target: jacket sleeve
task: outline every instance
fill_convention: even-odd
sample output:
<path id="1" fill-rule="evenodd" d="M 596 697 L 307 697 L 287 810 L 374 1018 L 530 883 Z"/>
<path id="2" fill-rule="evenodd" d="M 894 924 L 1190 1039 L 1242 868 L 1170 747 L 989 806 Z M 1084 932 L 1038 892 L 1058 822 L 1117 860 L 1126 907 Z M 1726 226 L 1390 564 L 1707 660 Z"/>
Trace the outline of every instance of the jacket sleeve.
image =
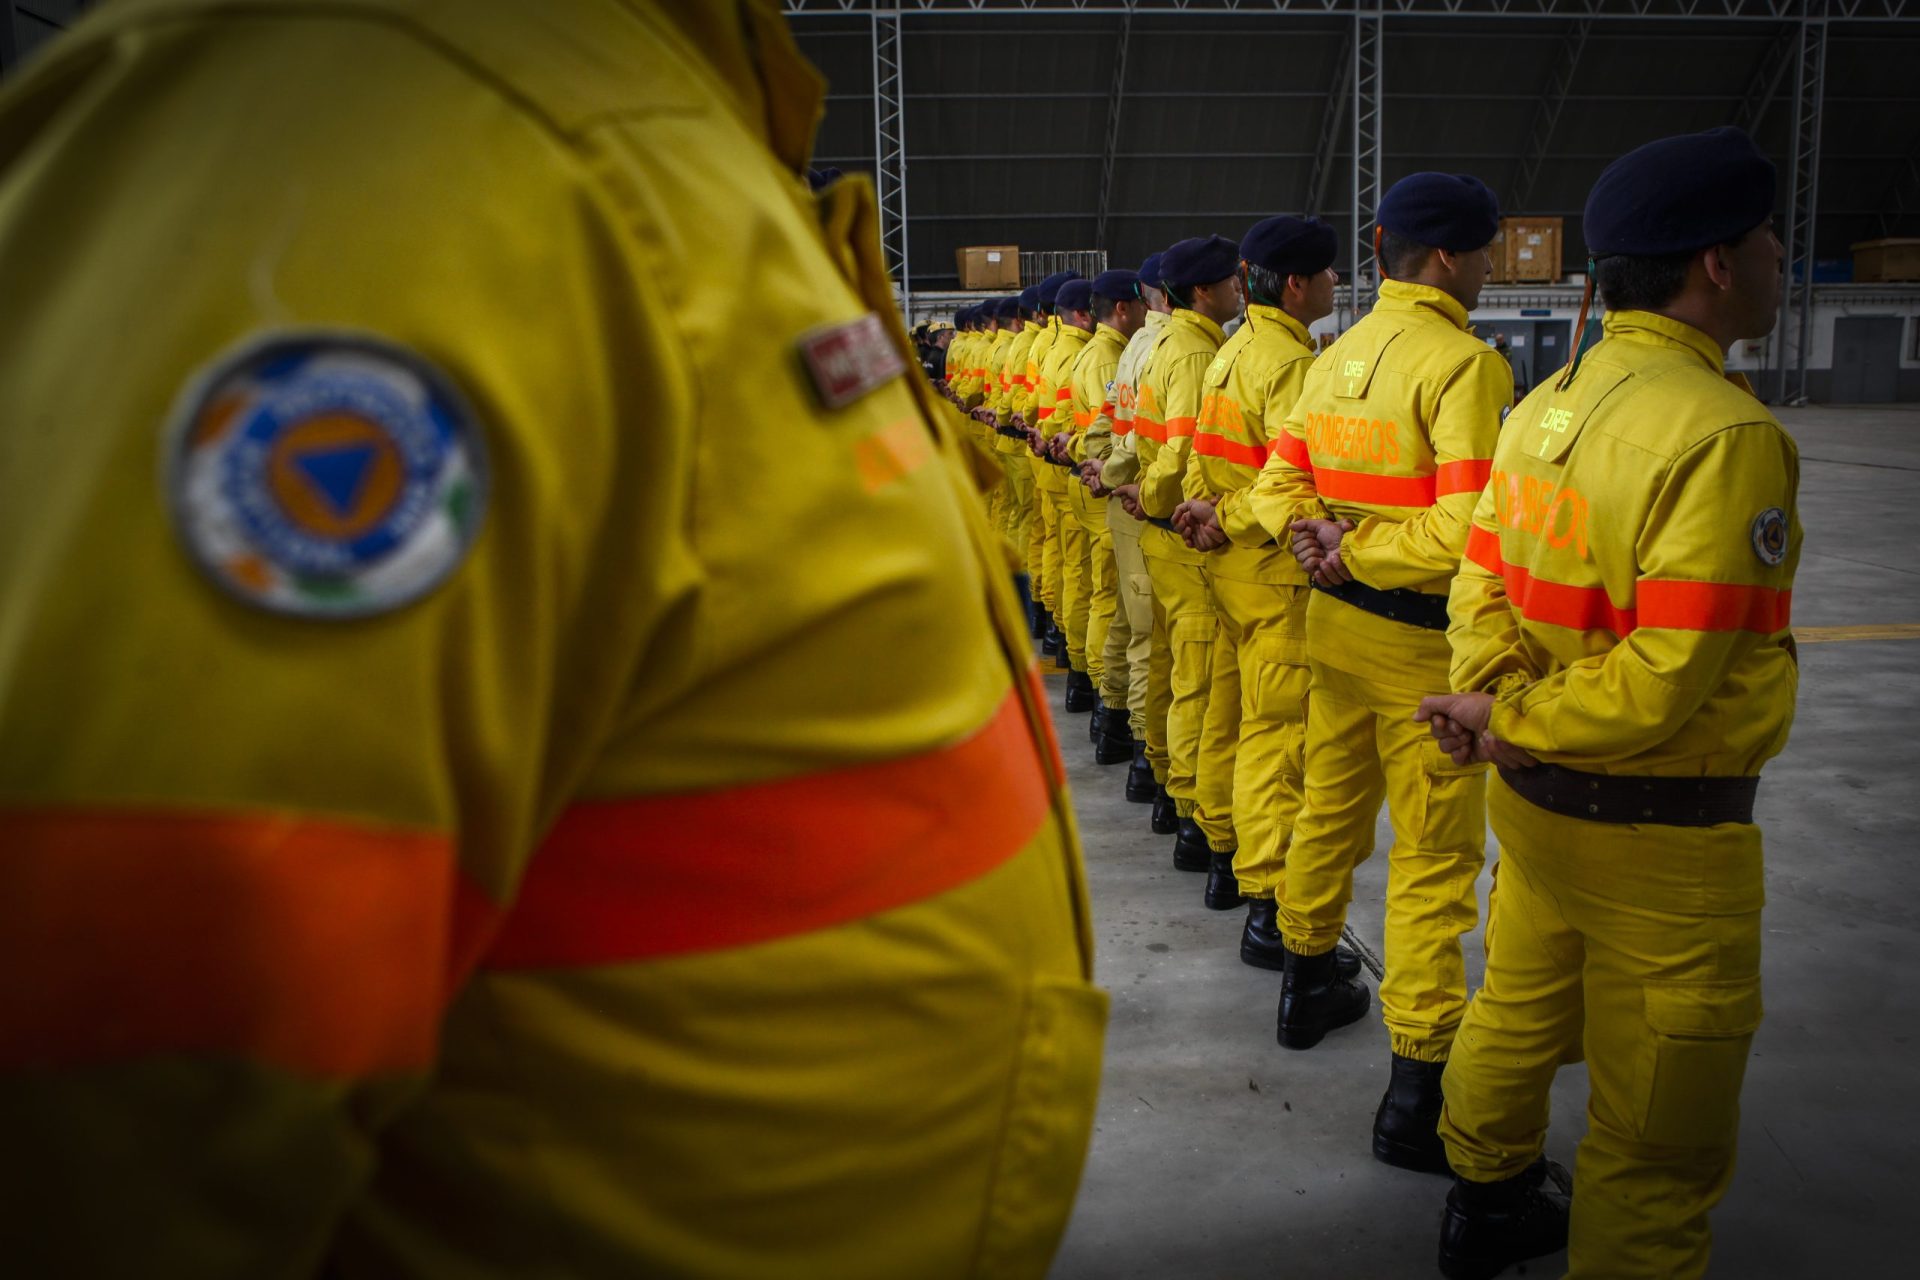
<path id="1" fill-rule="evenodd" d="M 1542 674 L 1530 659 L 1521 634 L 1520 619 L 1506 592 L 1494 494 L 1484 490 L 1475 511 L 1464 558 L 1451 584 L 1448 606 L 1450 625 L 1447 633 L 1452 653 L 1450 685 L 1455 692 L 1486 692 L 1501 695 L 1521 688 Z"/>
<path id="2" fill-rule="evenodd" d="M 1368 516 L 1342 541 L 1341 558 L 1355 578 L 1378 589 L 1392 589 L 1420 584 L 1456 570 L 1462 557 L 1473 511 L 1488 476 L 1503 412 L 1512 402 L 1511 367 L 1490 349 L 1467 359 L 1441 387 L 1429 433 L 1436 464 L 1434 503 L 1400 522 Z"/>
<path id="3" fill-rule="evenodd" d="M 1280 432 L 1285 429 L 1285 421 L 1302 393 L 1307 375 L 1313 364 L 1313 355 L 1305 353 L 1281 363 L 1272 371 L 1265 388 L 1263 419 L 1272 435 L 1269 441 L 1269 458 L 1266 467 L 1272 467 Z M 1237 547 L 1261 548 L 1281 539 L 1262 523 L 1251 501 L 1253 490 L 1264 477 L 1264 469 L 1253 485 L 1225 494 L 1216 506 L 1216 518 L 1222 530 Z"/>
<path id="4" fill-rule="evenodd" d="M 1169 363 L 1164 380 L 1163 420 L 1167 434 L 1150 467 L 1140 482 L 1140 505 L 1150 517 L 1168 519 L 1184 498 L 1183 485 L 1203 396 L 1205 372 L 1213 357 L 1209 352 L 1191 352 Z"/>
<path id="5" fill-rule="evenodd" d="M 1572 764 L 1629 758 L 1660 744 L 1675 733 L 1725 680 L 1736 663 L 1758 645 L 1788 643 L 1791 590 L 1801 540 L 1795 513 L 1798 461 L 1786 434 L 1771 423 L 1751 423 L 1718 431 L 1671 463 L 1635 547 L 1638 572 L 1631 630 L 1613 647 L 1500 698 L 1491 725 L 1495 734 L 1545 758 Z M 1764 563 L 1752 543 L 1755 516 L 1777 506 L 1791 521 L 1785 558 L 1777 566 Z"/>
<path id="6" fill-rule="evenodd" d="M 195 271 L 183 275 L 130 252 L 116 287 L 161 321 L 114 345 L 116 384 L 93 431 L 120 442 L 48 503 L 89 504 L 93 514 L 42 528 L 46 574 L 3 584 L 7 732 L 0 743 L 0 954 L 13 993 L 0 995 L 0 1128 L 17 1171 L 6 1196 L 8 1267 L 23 1275 L 142 1275 L 254 1280 L 313 1275 L 335 1223 L 373 1174 L 375 1143 L 435 1068 L 442 1017 L 556 808 L 558 780 L 578 777 L 597 750 L 635 666 L 681 578 L 696 572 L 687 492 L 660 459 L 687 449 L 692 391 L 686 365 L 656 319 L 673 306 L 631 234 L 541 123 L 399 35 L 368 36 L 358 49 L 401 94 L 308 109 L 326 90 L 296 24 L 264 22 L 244 40 L 214 34 L 195 46 L 191 76 L 118 65 L 71 105 L 116 146 L 85 173 L 133 189 L 189 146 L 162 121 L 231 119 L 244 87 L 275 77 L 283 97 L 246 103 L 251 125 L 225 153 L 265 192 L 305 192 L 305 204 L 262 199 L 225 212 L 212 239 L 193 202 L 131 200 L 98 209 L 88 189 L 63 193 L 94 212 L 87 239 L 55 238 L 52 258 L 104 243 L 198 243 Z M 371 330 L 429 362 L 466 393 L 493 468 L 478 538 L 445 582 L 414 603 L 350 623 L 289 616 L 230 600 L 195 571 L 153 482 L 159 409 L 232 339 L 261 324 L 257 290 L 269 289 L 280 325 Z M 46 305 L 82 313 L 85 271 L 48 274 Z M 120 623 L 55 649 L 49 638 L 101 615 Z M 530 332 L 518 299 L 543 297 L 546 318 Z M 616 564 L 621 590 L 589 599 Z M 365 235 L 365 208 L 382 208 L 379 235 Z M 484 207 L 486 218 L 447 218 L 444 209 Z M 571 231 L 500 237 L 498 227 Z M 116 573 L 90 573 L 111 546 Z"/>
<path id="7" fill-rule="evenodd" d="M 1300 519 L 1328 519 L 1331 513 L 1316 489 L 1303 418 L 1296 407 L 1288 413 L 1273 441 L 1273 450 L 1257 479 L 1248 491 L 1246 500 L 1250 515 L 1270 537 L 1284 545 L 1290 541 L 1289 524 Z"/>
<path id="8" fill-rule="evenodd" d="M 1075 367 L 1073 378 L 1073 398 L 1069 408 L 1074 437 L 1069 454 L 1077 462 L 1093 457 L 1104 458 L 1111 441 L 1110 422 L 1111 404 L 1106 400 L 1116 364 L 1103 350 L 1091 344 Z M 1103 432 L 1097 439 L 1101 452 L 1094 453 L 1096 428 Z"/>

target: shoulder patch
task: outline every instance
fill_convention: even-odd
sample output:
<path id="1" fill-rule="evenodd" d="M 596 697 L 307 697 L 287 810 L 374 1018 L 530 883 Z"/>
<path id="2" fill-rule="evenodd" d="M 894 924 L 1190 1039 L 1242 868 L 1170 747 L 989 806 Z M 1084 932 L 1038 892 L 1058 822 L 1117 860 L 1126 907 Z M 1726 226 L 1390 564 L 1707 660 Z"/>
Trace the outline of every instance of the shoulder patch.
<path id="1" fill-rule="evenodd" d="M 165 484 L 178 530 L 195 562 L 219 586 L 237 599 L 277 614 L 346 620 L 394 611 L 432 592 L 464 560 L 480 528 L 487 496 L 484 444 L 477 420 L 457 387 L 419 355 L 382 338 L 360 333 L 294 330 L 257 337 L 219 357 L 191 380 L 174 404 L 165 435 Z"/>
<path id="2" fill-rule="evenodd" d="M 1784 510 L 1778 507 L 1770 507 L 1757 514 L 1751 526 L 1750 537 L 1755 553 L 1762 562 L 1770 566 L 1778 566 L 1786 558 L 1788 546 L 1788 523 Z"/>

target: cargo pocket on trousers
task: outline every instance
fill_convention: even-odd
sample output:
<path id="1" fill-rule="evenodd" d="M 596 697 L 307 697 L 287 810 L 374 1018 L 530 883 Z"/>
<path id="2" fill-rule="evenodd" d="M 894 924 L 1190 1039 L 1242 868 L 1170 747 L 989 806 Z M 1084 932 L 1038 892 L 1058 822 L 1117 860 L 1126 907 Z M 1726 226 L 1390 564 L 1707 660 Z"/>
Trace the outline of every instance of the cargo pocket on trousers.
<path id="1" fill-rule="evenodd" d="M 1217 623 L 1216 616 L 1208 612 L 1176 618 L 1172 621 L 1169 635 L 1172 653 L 1172 685 L 1175 694 L 1196 692 L 1207 687 L 1211 673 L 1211 658 Z"/>
<path id="2" fill-rule="evenodd" d="M 1643 1067 L 1641 1139 L 1649 1144 L 1689 1148 L 1730 1146 L 1738 1126 L 1738 1100 L 1753 1036 L 1763 1015 L 1758 978 L 1729 983 L 1647 982 L 1644 993 L 1646 1019 L 1653 1050 Z"/>
<path id="3" fill-rule="evenodd" d="M 1087 1151 L 1097 1099 L 1108 998 L 1105 992 L 1079 981 L 1045 979 L 1036 981 L 1028 995 L 1022 1041 L 987 1204 L 980 1244 L 971 1275 L 984 1278 L 1044 1277 L 1068 1219 Z"/>
<path id="4" fill-rule="evenodd" d="M 1254 659 L 1252 708 L 1260 719 L 1275 722 L 1304 722 L 1310 674 L 1304 639 L 1283 638 L 1263 641 L 1255 648 Z"/>

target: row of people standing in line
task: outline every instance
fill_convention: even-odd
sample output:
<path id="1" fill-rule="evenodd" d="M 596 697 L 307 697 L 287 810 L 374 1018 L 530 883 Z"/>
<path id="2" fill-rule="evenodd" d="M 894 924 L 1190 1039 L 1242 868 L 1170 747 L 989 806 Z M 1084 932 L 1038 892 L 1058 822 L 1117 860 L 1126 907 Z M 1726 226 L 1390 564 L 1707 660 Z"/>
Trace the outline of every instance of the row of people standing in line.
<path id="1" fill-rule="evenodd" d="M 1393 1059 L 1371 1138 L 1375 1157 L 1408 1170 L 1457 1174 L 1441 1254 L 1448 1275 L 1483 1275 L 1566 1241 L 1567 1207 L 1542 1189 L 1546 1089 L 1559 1062 L 1591 1056 L 1595 1091 L 1573 1236 L 1575 1273 L 1694 1275 L 1707 1258 L 1706 1213 L 1727 1185 L 1746 1046 L 1758 1019 L 1758 834 L 1750 815 L 1754 778 L 1791 723 L 1793 656 L 1786 615 L 1796 542 L 1793 445 L 1756 399 L 1721 373 L 1730 342 L 1767 332 L 1778 289 L 1772 167 L 1743 134 L 1721 129 L 1653 144 L 1618 160 L 1596 185 L 1585 225 L 1608 310 L 1605 339 L 1514 411 L 1511 367 L 1467 325 L 1485 279 L 1499 210 L 1489 189 L 1467 175 L 1417 174 L 1393 186 L 1377 211 L 1378 305 L 1318 356 L 1308 329 L 1332 310 L 1337 236 L 1313 219 L 1266 218 L 1238 241 L 1197 237 L 1091 281 L 1063 277 L 959 313 L 946 387 L 1006 472 L 991 509 L 1029 570 L 1034 631 L 1068 668 L 1066 710 L 1090 710 L 1097 761 L 1131 760 L 1127 797 L 1153 803 L 1153 830 L 1174 836 L 1175 867 L 1206 874 L 1205 906 L 1247 909 L 1241 959 L 1282 973 L 1277 1038 L 1305 1050 L 1370 1007 L 1357 956 L 1337 944 L 1383 800 L 1393 826 L 1380 997 Z M 1490 763 L 1501 767 L 1492 816 L 1510 867 L 1494 915 L 1522 898 L 1470 1006 L 1461 940 L 1477 925 Z"/>

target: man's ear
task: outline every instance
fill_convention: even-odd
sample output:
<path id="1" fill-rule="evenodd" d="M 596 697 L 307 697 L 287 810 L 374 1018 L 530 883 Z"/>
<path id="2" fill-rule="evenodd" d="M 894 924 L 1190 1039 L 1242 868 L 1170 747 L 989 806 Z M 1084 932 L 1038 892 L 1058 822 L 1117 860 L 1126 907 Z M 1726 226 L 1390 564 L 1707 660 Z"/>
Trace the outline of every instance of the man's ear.
<path id="1" fill-rule="evenodd" d="M 1722 291 L 1730 291 L 1733 287 L 1734 281 L 1732 264 L 1725 245 L 1715 245 L 1706 250 L 1702 256 L 1702 265 L 1710 281 Z"/>

